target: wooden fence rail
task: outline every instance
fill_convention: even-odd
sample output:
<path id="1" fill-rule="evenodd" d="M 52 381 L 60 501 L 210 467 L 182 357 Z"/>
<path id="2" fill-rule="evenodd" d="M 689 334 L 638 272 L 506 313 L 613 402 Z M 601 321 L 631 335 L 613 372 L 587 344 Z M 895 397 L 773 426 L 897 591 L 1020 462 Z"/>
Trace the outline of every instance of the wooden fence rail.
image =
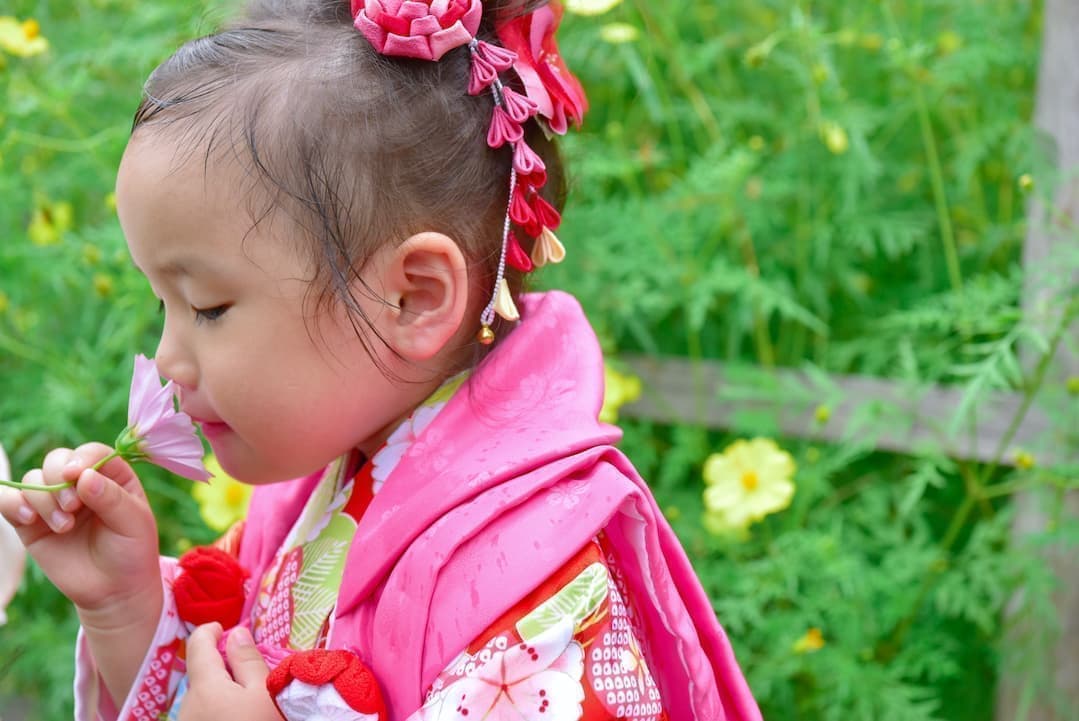
<path id="1" fill-rule="evenodd" d="M 1079 460 L 1079 428 L 1055 427 L 1043 409 L 1033 404 L 1023 415 L 1022 421 L 1011 434 L 1009 429 L 1023 403 L 1022 394 L 1003 392 L 987 393 L 978 404 L 973 423 L 963 427 L 959 433 L 950 432 L 951 420 L 962 401 L 964 389 L 937 385 L 909 385 L 896 380 L 853 375 L 832 375 L 824 385 L 818 377 L 796 370 L 754 371 L 771 386 L 758 394 L 747 393 L 741 380 L 734 382 L 739 397 L 729 398 L 730 381 L 723 365 L 716 362 L 628 355 L 619 359 L 641 378 L 644 391 L 640 400 L 621 409 L 624 415 L 670 423 L 698 423 L 710 428 L 740 428 L 739 416 L 775 418 L 778 434 L 831 441 L 866 440 L 879 449 L 908 453 L 937 448 L 954 457 L 990 462 L 1000 457 L 1002 464 L 1013 464 L 1019 449 L 1031 453 L 1039 462 L 1054 463 Z M 828 408 L 827 419 L 817 416 L 820 406 Z"/>

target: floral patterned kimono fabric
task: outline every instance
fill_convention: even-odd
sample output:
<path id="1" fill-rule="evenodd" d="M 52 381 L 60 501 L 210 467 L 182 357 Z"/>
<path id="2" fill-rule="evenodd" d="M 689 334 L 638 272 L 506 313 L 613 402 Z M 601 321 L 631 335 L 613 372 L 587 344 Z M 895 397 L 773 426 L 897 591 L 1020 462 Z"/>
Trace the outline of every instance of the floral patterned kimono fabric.
<path id="1" fill-rule="evenodd" d="M 428 721 L 456 719 L 643 719 L 756 720 L 761 717 L 729 644 L 682 549 L 635 470 L 614 447 L 620 431 L 597 420 L 603 396 L 603 365 L 597 341 L 574 298 L 554 291 L 525 297 L 520 326 L 467 378 L 446 385 L 419 408 L 357 473 L 347 457 L 309 478 L 256 488 L 240 542 L 228 542 L 253 580 L 241 616 L 272 666 L 300 648 L 344 649 L 358 657 L 374 674 L 385 698 L 387 721 Z M 171 707 L 183 689 L 183 641 L 189 629 L 177 616 L 171 590 L 177 563 L 162 559 L 166 603 L 155 639 L 132 691 L 118 710 L 101 690 L 92 658 L 81 638 L 77 648 L 76 720 L 152 718 Z M 376 719 L 352 709 L 332 688 L 294 682 L 276 697 L 288 719 Z"/>

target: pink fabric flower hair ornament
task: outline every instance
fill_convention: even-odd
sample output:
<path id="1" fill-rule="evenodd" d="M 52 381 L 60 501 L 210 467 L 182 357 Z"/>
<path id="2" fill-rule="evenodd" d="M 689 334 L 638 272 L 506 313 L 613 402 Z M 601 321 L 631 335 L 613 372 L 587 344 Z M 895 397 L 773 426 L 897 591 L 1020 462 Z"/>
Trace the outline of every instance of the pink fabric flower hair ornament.
<path id="1" fill-rule="evenodd" d="M 561 7 L 554 1 L 536 11 L 501 24 L 495 29 L 502 47 L 476 38 L 483 12 L 481 0 L 350 0 L 355 27 L 384 55 L 436 61 L 455 47 L 468 46 L 471 61 L 468 93 L 475 96 L 489 89 L 495 102 L 486 141 L 492 149 L 508 145 L 513 149 L 509 196 L 495 286 L 490 300 L 481 315 L 481 330 L 476 338 L 485 345 L 495 340 L 491 327 L 495 314 L 511 322 L 520 319 L 504 276 L 507 264 L 525 274 L 544 264 L 561 262 L 566 251 L 554 233 L 561 221 L 560 214 L 540 193 L 548 178 L 542 158 L 524 142 L 524 124 L 533 118 L 543 122 L 547 130 L 564 135 L 570 120 L 579 125 L 587 104 L 582 87 L 561 60 L 554 35 L 561 17 Z M 525 92 L 520 93 L 504 85 L 499 75 L 511 70 L 516 71 Z M 534 239 L 532 254 L 527 254 L 510 226 L 515 224 Z"/>
<path id="2" fill-rule="evenodd" d="M 135 357 L 128 410 L 128 424 L 115 441 L 114 451 L 93 466 L 96 471 L 114 457 L 120 457 L 129 462 L 147 461 L 191 480 L 206 481 L 211 477 L 202 462 L 204 451 L 189 415 L 177 410 L 175 404 L 175 385 L 171 380 L 162 385 L 155 362 L 140 354 Z M 71 484 L 45 485 L 26 484 L 17 482 L 4 482 L 1 484 L 25 490 L 57 491 Z"/>

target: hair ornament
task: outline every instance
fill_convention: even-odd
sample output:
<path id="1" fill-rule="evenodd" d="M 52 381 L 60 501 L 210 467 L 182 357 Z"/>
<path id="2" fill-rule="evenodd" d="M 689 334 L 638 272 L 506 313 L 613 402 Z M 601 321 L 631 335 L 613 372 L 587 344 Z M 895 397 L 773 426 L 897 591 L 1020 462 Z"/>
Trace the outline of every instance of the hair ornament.
<path id="1" fill-rule="evenodd" d="M 493 148 L 498 148 L 507 143 L 516 144 L 523 139 L 523 129 L 521 124 L 514 121 L 502 106 L 497 105 L 494 109 L 492 119 L 487 138 L 488 145 Z"/>
<path id="2" fill-rule="evenodd" d="M 509 88 L 501 87 L 502 104 L 509 116 L 517 123 L 523 123 L 538 113 L 538 107 L 533 101 Z"/>
<path id="3" fill-rule="evenodd" d="M 524 230 L 530 237 L 537 237 L 542 229 L 536 212 L 527 199 L 524 184 L 517 184 L 510 201 L 508 214 L 510 219 Z"/>
<path id="4" fill-rule="evenodd" d="M 535 266 L 531 258 L 524 250 L 516 236 L 511 232 L 507 241 L 507 251 L 506 260 L 507 264 L 521 272 L 526 273 L 531 272 Z"/>
<path id="5" fill-rule="evenodd" d="M 532 200 L 532 206 L 538 221 L 542 226 L 553 230 L 558 228 L 561 222 L 561 216 L 555 208 L 544 198 L 537 191 Z"/>
<path id="6" fill-rule="evenodd" d="M 520 314 L 514 303 L 508 284 L 505 278 L 500 278 L 495 295 L 495 300 L 494 309 L 495 313 L 504 319 L 512 322 L 520 319 Z"/>
<path id="7" fill-rule="evenodd" d="M 478 95 L 495 82 L 497 75 L 510 69 L 516 59 L 516 55 L 510 51 L 473 38 L 469 44 L 471 55 L 471 70 L 470 83 L 468 92 L 472 95 Z"/>
<path id="8" fill-rule="evenodd" d="M 549 263 L 558 264 L 565 258 L 566 250 L 553 231 L 545 227 L 535 242 L 532 253 L 531 258 L 535 266 L 540 267 Z"/>
<path id="9" fill-rule="evenodd" d="M 546 167 L 541 157 L 525 143 L 519 143 L 514 147 L 513 166 L 522 179 L 527 178 L 534 187 L 542 187 L 546 180 Z M 531 182 L 534 178 L 540 182 Z"/>
<path id="10" fill-rule="evenodd" d="M 559 52 L 555 35 L 563 13 L 561 5 L 553 0 L 547 4 L 526 15 L 513 18 L 497 25 L 496 32 L 502 45 L 518 56 L 512 67 L 520 79 L 528 97 L 537 105 L 538 113 L 551 132 L 561 135 L 568 130 L 568 120 L 579 126 L 587 109 L 587 99 L 580 83 L 567 67 Z"/>
<path id="11" fill-rule="evenodd" d="M 534 117 L 546 131 L 564 135 L 570 121 L 579 126 L 587 105 L 583 89 L 559 55 L 555 34 L 563 12 L 556 0 L 534 11 L 496 24 L 495 33 L 501 46 L 476 38 L 483 14 L 482 0 L 349 0 L 355 26 L 381 54 L 436 61 L 455 48 L 467 46 L 470 56 L 469 94 L 478 95 L 489 88 L 494 104 L 486 141 L 491 148 L 512 147 L 511 182 L 494 291 L 481 316 L 481 330 L 476 339 L 487 345 L 495 340 L 490 326 L 496 315 L 512 322 L 520 319 L 505 277 L 506 264 L 525 273 L 545 264 L 561 262 L 566 251 L 553 232 L 560 224 L 561 214 L 539 192 L 548 180 L 544 160 L 524 141 L 524 124 Z M 536 241 L 530 257 L 511 230 L 511 221 Z M 511 70 L 518 74 L 524 93 L 505 86 L 498 75 Z"/>
<path id="12" fill-rule="evenodd" d="M 372 44 L 377 51 L 385 55 L 407 57 L 437 61 L 447 52 L 470 42 L 478 30 L 482 16 L 482 3 L 478 0 L 351 0 L 351 10 L 355 26 Z"/>

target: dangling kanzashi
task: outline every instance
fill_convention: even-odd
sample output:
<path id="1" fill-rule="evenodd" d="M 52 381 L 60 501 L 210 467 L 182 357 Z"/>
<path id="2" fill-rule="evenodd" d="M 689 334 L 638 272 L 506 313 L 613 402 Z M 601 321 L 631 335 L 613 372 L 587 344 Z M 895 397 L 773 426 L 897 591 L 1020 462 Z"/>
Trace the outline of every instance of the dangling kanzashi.
<path id="1" fill-rule="evenodd" d="M 492 321 L 495 315 L 511 321 L 520 319 L 504 275 L 506 264 L 524 274 L 547 263 L 559 263 L 565 256 L 565 249 L 552 232 L 561 222 L 560 212 L 540 193 L 548 178 L 544 161 L 525 141 L 525 124 L 534 118 L 550 132 L 565 134 L 570 120 L 579 125 L 587 104 L 582 88 L 561 59 L 554 36 L 561 19 L 561 6 L 555 1 L 522 16 L 496 22 L 496 34 L 501 45 L 476 38 L 483 12 L 480 0 L 350 0 L 355 27 L 370 41 L 378 52 L 387 55 L 436 61 L 452 50 L 466 45 L 470 54 L 469 94 L 478 95 L 489 89 L 494 101 L 486 142 L 495 149 L 509 145 L 513 149 L 510 193 L 499 264 L 493 292 L 481 318 L 482 328 L 477 340 L 485 344 L 493 341 Z M 535 241 L 531 257 L 511 231 L 509 220 Z M 522 90 L 507 87 L 499 76 L 513 70 Z"/>

